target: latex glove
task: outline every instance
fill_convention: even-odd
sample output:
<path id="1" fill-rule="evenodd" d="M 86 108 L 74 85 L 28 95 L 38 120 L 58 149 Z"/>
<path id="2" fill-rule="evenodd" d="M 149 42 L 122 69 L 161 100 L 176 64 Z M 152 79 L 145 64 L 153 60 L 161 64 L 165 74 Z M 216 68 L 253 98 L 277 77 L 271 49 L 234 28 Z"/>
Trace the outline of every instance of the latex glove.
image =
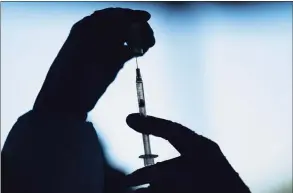
<path id="1" fill-rule="evenodd" d="M 149 48 L 155 45 L 155 41 L 153 31 L 147 21 L 150 19 L 150 14 L 145 11 L 137 11 L 129 9 L 115 8 L 110 8 L 97 11 L 74 24 L 68 37 L 53 63 L 47 75 L 46 79 L 34 105 L 34 110 L 36 111 L 54 114 L 54 116 L 61 114 L 61 116 L 68 116 L 74 119 L 81 119 L 85 120 L 88 112 L 93 109 L 96 103 L 109 85 L 115 78 L 120 69 L 123 67 L 124 63 L 135 56 L 132 48 L 124 45 L 127 41 L 131 46 L 137 42 L 133 38 L 139 39 L 137 46 L 141 47 L 145 54 Z M 133 26 L 137 27 L 133 31 Z"/>

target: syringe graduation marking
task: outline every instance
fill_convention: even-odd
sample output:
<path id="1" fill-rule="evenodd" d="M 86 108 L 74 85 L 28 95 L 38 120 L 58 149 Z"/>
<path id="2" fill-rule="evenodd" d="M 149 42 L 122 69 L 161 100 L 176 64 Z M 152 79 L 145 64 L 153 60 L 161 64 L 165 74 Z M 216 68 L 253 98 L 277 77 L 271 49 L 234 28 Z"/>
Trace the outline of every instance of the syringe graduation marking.
<path id="1" fill-rule="evenodd" d="M 138 67 L 137 59 L 136 57 L 136 62 L 137 66 L 136 71 L 136 81 L 137 93 L 139 109 L 139 113 L 143 116 L 147 116 L 146 112 L 145 101 L 143 85 L 143 83 L 141 75 L 140 70 Z M 145 159 L 144 160 L 144 165 L 146 166 L 153 165 L 154 163 L 154 158 L 158 157 L 156 156 L 158 155 L 153 155 L 151 152 L 150 142 L 149 135 L 143 134 L 143 138 L 144 152 L 145 154 L 138 157 Z"/>

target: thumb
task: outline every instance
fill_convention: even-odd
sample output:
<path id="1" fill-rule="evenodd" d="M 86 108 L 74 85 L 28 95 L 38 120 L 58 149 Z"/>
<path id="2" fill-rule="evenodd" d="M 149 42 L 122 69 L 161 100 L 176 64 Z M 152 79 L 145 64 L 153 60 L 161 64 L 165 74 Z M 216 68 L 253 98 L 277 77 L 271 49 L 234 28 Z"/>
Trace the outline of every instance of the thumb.
<path id="1" fill-rule="evenodd" d="M 121 54 L 119 54 L 120 56 L 119 57 L 121 61 L 121 62 L 125 63 L 126 62 L 134 57 L 135 57 L 135 52 L 128 46 L 125 45 L 121 47 L 119 53 Z"/>
<path id="2" fill-rule="evenodd" d="M 176 178 L 178 177 L 178 170 L 174 170 L 174 168 L 178 168 L 185 165 L 183 164 L 186 162 L 185 158 L 181 157 L 177 157 L 170 160 L 162 161 L 164 162 L 159 162 L 153 165 L 142 168 L 139 169 L 128 175 L 127 176 L 125 182 L 128 186 L 136 186 L 146 184 L 148 183 L 152 185 L 155 183 L 162 182 L 167 179 Z"/>
<path id="3" fill-rule="evenodd" d="M 139 57 L 144 55 L 148 50 L 148 48 L 143 50 L 143 53 L 140 53 L 134 50 L 132 47 L 128 46 L 124 45 L 126 46 L 122 46 L 118 52 L 119 53 L 119 57 L 118 57 L 121 62 L 124 63 L 131 59 L 135 57 Z"/>

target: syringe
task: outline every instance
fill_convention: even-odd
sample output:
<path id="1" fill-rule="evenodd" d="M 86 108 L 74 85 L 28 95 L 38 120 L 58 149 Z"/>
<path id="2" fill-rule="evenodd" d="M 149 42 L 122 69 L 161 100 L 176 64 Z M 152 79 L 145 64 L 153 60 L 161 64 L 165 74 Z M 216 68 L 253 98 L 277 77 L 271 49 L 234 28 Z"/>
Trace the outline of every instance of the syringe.
<path id="1" fill-rule="evenodd" d="M 139 67 L 138 69 L 137 59 L 136 57 L 136 62 L 137 66 L 136 71 L 136 83 L 138 102 L 139 108 L 139 112 L 141 116 L 147 116 L 146 111 L 145 99 L 144 92 L 143 83 L 140 71 Z M 149 135 L 145 134 L 142 134 L 143 139 L 144 151 L 145 154 L 138 157 L 144 159 L 144 165 L 146 166 L 153 165 L 154 163 L 154 158 L 158 157 L 158 155 L 155 155 L 151 153 L 151 151 Z"/>

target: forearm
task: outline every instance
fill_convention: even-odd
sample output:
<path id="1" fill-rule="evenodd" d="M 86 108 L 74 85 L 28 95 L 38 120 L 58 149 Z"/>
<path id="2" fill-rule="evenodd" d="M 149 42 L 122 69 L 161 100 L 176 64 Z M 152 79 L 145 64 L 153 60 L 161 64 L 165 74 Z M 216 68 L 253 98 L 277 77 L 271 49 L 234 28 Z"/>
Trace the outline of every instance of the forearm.
<path id="1" fill-rule="evenodd" d="M 223 184 L 221 185 L 224 185 L 221 192 L 228 192 L 247 193 L 251 193 L 249 188 L 244 182 L 239 175 L 230 164 L 226 158 L 224 158 L 223 161 L 227 162 L 220 168 L 219 169 L 223 175 L 224 176 L 219 177 L 219 182 Z M 222 181 L 223 179 L 223 183 Z"/>

